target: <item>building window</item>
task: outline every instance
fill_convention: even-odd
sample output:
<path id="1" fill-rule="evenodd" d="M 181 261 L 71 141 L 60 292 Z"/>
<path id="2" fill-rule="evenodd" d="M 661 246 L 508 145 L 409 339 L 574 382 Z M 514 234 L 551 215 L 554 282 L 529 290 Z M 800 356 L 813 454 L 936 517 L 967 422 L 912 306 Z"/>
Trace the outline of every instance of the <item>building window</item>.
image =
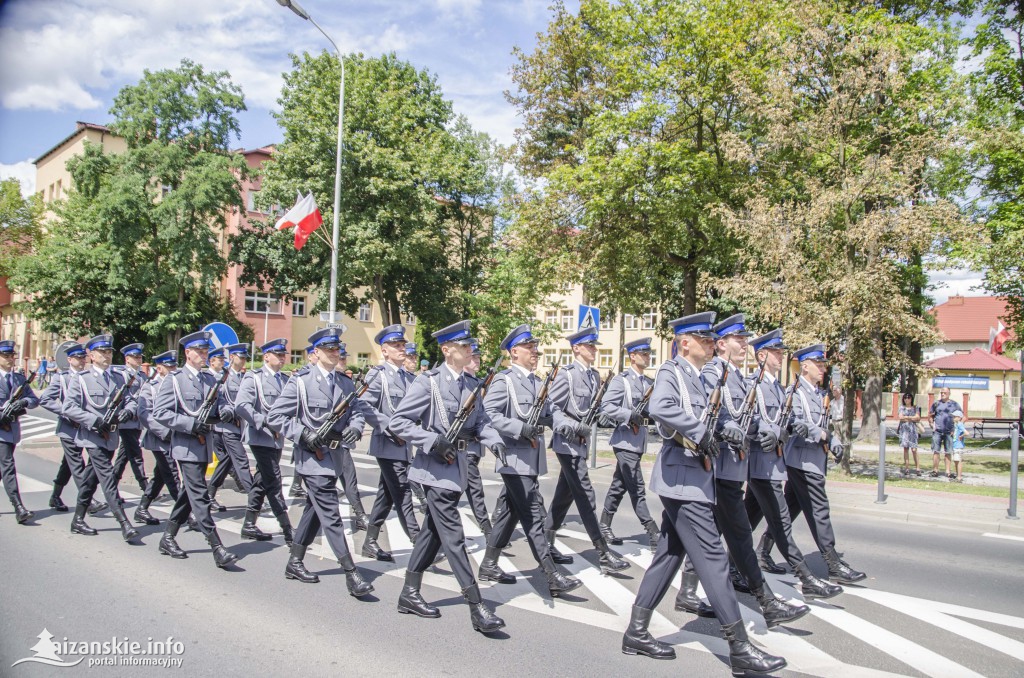
<path id="1" fill-rule="evenodd" d="M 642 315 L 642 325 L 643 329 L 648 330 L 654 329 L 656 321 L 657 315 L 656 311 L 653 308 Z"/>
<path id="2" fill-rule="evenodd" d="M 291 364 L 301 364 L 304 360 L 305 352 L 301 350 L 292 350 L 290 353 L 290 360 Z"/>
<path id="3" fill-rule="evenodd" d="M 372 322 L 372 309 L 369 303 L 364 303 L 359 306 L 358 315 L 358 320 L 362 322 Z"/>
<path id="4" fill-rule="evenodd" d="M 259 191 L 252 190 L 247 191 L 246 204 L 247 211 L 252 212 L 257 212 L 256 203 L 256 195 Z"/>
<path id="5" fill-rule="evenodd" d="M 370 353 L 357 353 L 357 362 L 358 366 L 362 368 L 369 364 L 370 360 Z"/>
<path id="6" fill-rule="evenodd" d="M 571 350 L 563 350 L 559 352 L 559 364 L 563 366 L 568 366 L 573 359 L 573 354 Z"/>
<path id="7" fill-rule="evenodd" d="M 558 325 L 558 310 L 547 310 L 545 313 L 545 323 L 553 325 Z"/>
<path id="8" fill-rule="evenodd" d="M 280 314 L 280 300 L 278 296 L 274 294 L 254 291 L 246 291 L 245 298 L 244 308 L 246 312 L 276 314 Z"/>
<path id="9" fill-rule="evenodd" d="M 637 319 L 634 315 L 630 314 L 626 314 L 624 317 L 624 330 L 634 330 L 638 328 Z"/>
<path id="10" fill-rule="evenodd" d="M 552 365 L 556 363 L 558 359 L 558 355 L 556 349 L 545 349 L 543 352 L 542 365 L 547 366 Z"/>
<path id="11" fill-rule="evenodd" d="M 305 297 L 295 297 L 291 303 L 292 317 L 306 317 L 306 302 Z"/>
<path id="12" fill-rule="evenodd" d="M 598 356 L 598 368 L 611 368 L 613 365 L 613 357 L 611 349 L 599 349 Z"/>
<path id="13" fill-rule="evenodd" d="M 599 329 L 603 331 L 612 330 L 613 328 L 613 320 L 610 316 L 606 315 L 601 317 Z"/>
<path id="14" fill-rule="evenodd" d="M 564 331 L 573 331 L 576 329 L 575 322 L 575 314 L 573 310 L 569 309 L 563 309 L 561 312 L 561 329 Z"/>

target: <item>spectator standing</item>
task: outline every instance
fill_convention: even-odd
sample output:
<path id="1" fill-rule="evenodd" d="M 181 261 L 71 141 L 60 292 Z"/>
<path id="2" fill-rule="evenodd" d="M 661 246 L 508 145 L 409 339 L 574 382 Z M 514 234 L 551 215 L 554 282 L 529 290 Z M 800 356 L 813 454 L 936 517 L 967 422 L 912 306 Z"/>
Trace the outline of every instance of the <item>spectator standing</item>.
<path id="1" fill-rule="evenodd" d="M 962 483 L 963 455 L 966 451 L 965 443 L 966 429 L 963 423 L 963 418 L 959 415 L 954 416 L 955 424 L 953 439 L 953 447 L 954 451 L 952 458 L 956 471 L 955 476 L 949 473 L 949 478 L 955 482 Z"/>
<path id="2" fill-rule="evenodd" d="M 48 363 L 47 356 L 43 355 L 39 361 L 37 376 L 38 382 L 38 386 L 41 388 L 46 386 L 46 379 L 48 372 Z"/>
<path id="3" fill-rule="evenodd" d="M 918 409 L 914 404 L 913 395 L 905 392 L 902 397 L 902 401 L 898 411 L 899 423 L 898 432 L 904 456 L 903 475 L 910 475 L 909 457 L 912 453 L 914 461 L 914 471 L 916 475 L 920 475 L 920 469 L 918 451 L 919 434 L 918 427 L 921 418 Z"/>
<path id="4" fill-rule="evenodd" d="M 954 477 L 951 473 L 951 462 L 953 435 L 955 428 L 954 416 L 959 413 L 963 417 L 961 406 L 950 399 L 950 390 L 947 386 L 940 389 L 940 399 L 932 404 L 929 413 L 929 419 L 933 430 L 932 441 L 933 463 L 933 470 L 929 476 L 934 477 L 939 477 L 939 467 L 940 449 L 944 454 L 946 475 L 950 478 Z"/>

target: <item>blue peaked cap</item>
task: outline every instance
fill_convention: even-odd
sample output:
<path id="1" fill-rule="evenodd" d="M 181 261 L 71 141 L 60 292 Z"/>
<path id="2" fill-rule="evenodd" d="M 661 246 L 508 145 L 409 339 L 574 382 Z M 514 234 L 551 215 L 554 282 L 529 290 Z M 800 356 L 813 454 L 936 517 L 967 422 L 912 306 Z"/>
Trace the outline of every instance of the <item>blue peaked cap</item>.
<path id="1" fill-rule="evenodd" d="M 825 344 L 816 344 L 805 347 L 793 353 L 793 357 L 799 361 L 812 360 L 818 360 L 823 361 L 826 359 L 825 348 Z"/>
<path id="2" fill-rule="evenodd" d="M 438 331 L 430 335 L 436 340 L 439 345 L 449 342 L 456 342 L 468 344 L 471 338 L 470 331 L 470 320 L 462 320 Z"/>

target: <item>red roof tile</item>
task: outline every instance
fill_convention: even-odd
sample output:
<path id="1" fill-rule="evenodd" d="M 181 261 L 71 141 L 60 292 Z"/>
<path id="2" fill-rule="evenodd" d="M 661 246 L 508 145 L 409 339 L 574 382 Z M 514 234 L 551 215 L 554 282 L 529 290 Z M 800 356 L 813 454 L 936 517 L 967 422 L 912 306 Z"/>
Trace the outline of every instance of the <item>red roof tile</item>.
<path id="1" fill-rule="evenodd" d="M 950 355 L 937 358 L 924 363 L 926 367 L 942 370 L 1006 371 L 1018 371 L 1022 368 L 1020 363 L 1004 356 L 991 354 L 986 349 L 976 348 L 967 353 Z"/>
<path id="2" fill-rule="evenodd" d="M 936 319 L 938 328 L 949 342 L 988 342 L 990 338 L 990 329 L 997 327 L 1000 318 L 1006 311 L 1006 298 L 989 296 L 965 297 L 956 295 L 951 297 L 945 302 L 932 308 L 930 312 Z"/>

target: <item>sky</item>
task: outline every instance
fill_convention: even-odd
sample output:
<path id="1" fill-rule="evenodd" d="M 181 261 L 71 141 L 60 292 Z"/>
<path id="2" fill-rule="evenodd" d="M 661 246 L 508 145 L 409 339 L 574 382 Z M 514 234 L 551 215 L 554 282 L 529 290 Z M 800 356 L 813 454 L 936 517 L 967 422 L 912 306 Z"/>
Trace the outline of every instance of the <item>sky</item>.
<path id="1" fill-rule="evenodd" d="M 185 56 L 211 70 L 227 70 L 245 93 L 248 110 L 240 115 L 242 131 L 237 147 L 255 148 L 282 140 L 271 112 L 276 108 L 284 71 L 290 68 L 289 53 L 317 52 L 330 46 L 312 25 L 270 0 L 0 0 L 0 178 L 17 177 L 26 193 L 34 191 L 34 159 L 73 131 L 76 121 L 107 123 L 113 98 L 121 87 L 137 82 L 145 70 L 174 69 Z M 474 127 L 509 145 L 519 120 L 503 93 L 513 86 L 508 72 L 514 61 L 513 47 L 532 51 L 537 33 L 545 29 L 550 15 L 548 0 L 298 0 L 344 51 L 376 55 L 391 51 L 434 74 L 457 112 L 466 115 Z M 979 274 L 969 271 L 941 271 L 931 276 L 941 287 L 932 293 L 940 304 L 950 294 L 978 295 Z M 565 0 L 570 10 L 579 6 L 577 0 Z"/>

